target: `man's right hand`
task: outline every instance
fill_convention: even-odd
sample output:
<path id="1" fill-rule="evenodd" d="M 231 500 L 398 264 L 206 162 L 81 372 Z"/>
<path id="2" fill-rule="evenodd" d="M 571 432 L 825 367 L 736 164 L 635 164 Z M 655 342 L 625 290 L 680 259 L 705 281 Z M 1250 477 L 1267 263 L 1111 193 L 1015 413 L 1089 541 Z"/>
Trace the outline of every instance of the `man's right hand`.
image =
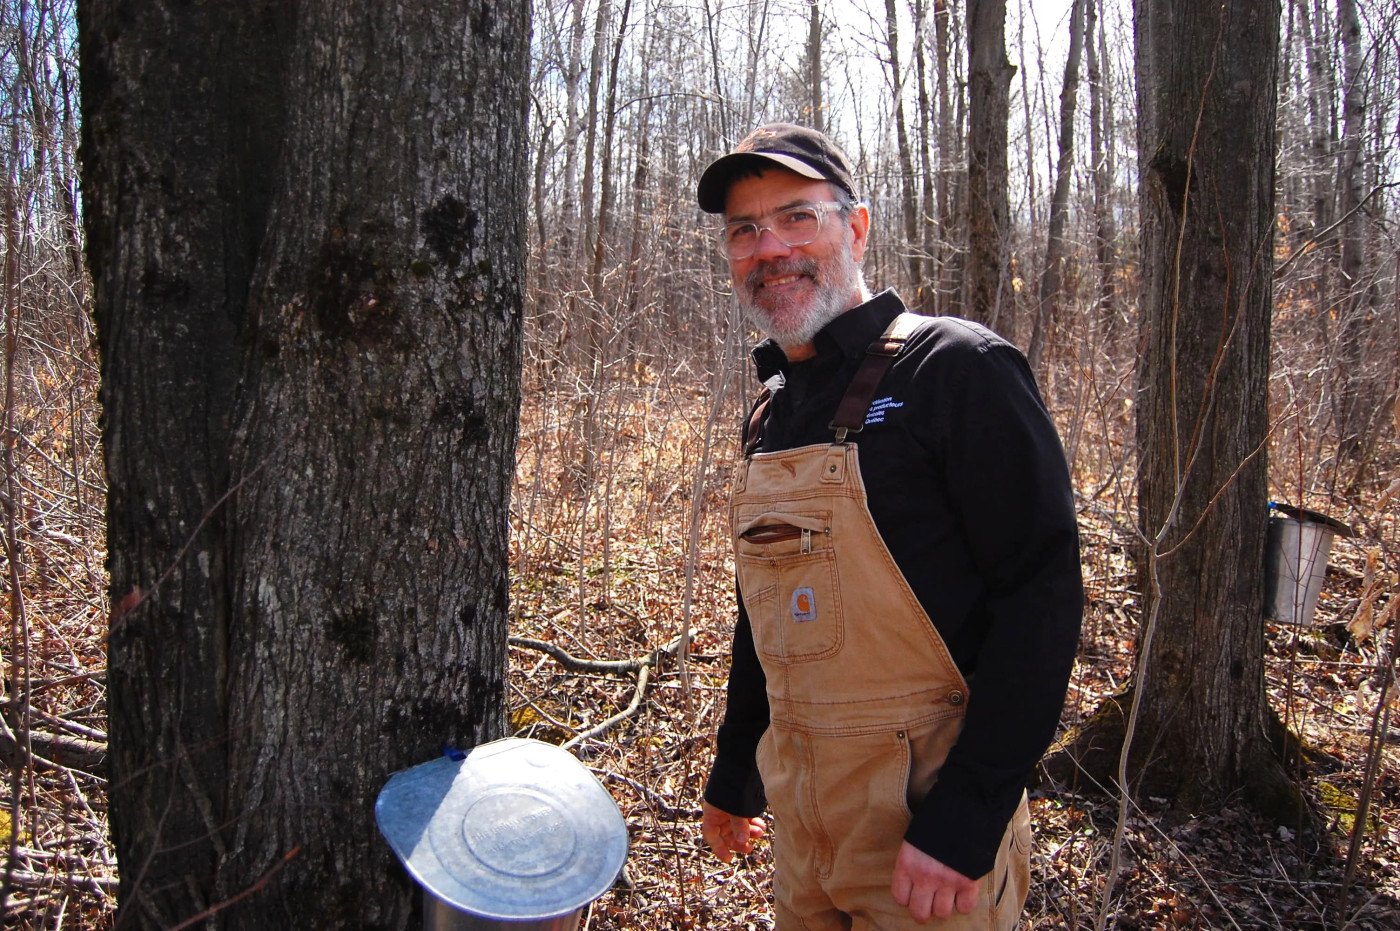
<path id="1" fill-rule="evenodd" d="M 904 841 L 901 846 L 894 869 L 891 890 L 894 900 L 899 904 L 908 908 L 911 916 L 917 923 L 925 924 L 933 917 L 944 919 L 954 913 L 969 914 L 975 909 L 981 889 L 981 881 L 969 878 Z"/>
<path id="2" fill-rule="evenodd" d="M 755 842 L 764 832 L 766 825 L 762 818 L 734 816 L 715 807 L 702 799 L 702 835 L 709 847 L 720 860 L 726 863 L 731 861 L 735 852 L 746 854 L 752 851 Z"/>

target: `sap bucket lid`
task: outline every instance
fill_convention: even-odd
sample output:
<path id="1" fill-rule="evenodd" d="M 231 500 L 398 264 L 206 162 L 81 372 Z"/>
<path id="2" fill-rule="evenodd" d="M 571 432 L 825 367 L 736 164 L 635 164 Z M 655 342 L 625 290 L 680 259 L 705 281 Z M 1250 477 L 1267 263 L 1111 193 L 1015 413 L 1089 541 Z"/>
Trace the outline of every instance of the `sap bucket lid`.
<path id="1" fill-rule="evenodd" d="M 509 738 L 478 746 L 456 759 L 445 756 L 394 774 L 380 792 L 374 808 L 379 829 L 413 878 L 434 896 L 463 911 L 484 918 L 518 922 L 543 920 L 575 912 L 608 891 L 621 871 L 627 855 L 627 825 L 611 796 L 581 762 L 559 747 L 534 740 Z"/>
<path id="2" fill-rule="evenodd" d="M 1290 519 L 1301 522 L 1318 524 L 1327 528 L 1337 535 L 1345 537 L 1355 537 L 1355 531 L 1346 523 L 1316 511 L 1276 501 L 1269 501 L 1269 508 Z"/>

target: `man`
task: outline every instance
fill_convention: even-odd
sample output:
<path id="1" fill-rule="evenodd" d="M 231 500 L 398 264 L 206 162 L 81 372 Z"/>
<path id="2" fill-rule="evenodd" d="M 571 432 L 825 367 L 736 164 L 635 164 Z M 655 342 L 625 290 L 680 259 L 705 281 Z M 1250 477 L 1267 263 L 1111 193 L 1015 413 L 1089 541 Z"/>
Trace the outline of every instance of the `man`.
<path id="1" fill-rule="evenodd" d="M 789 123 L 760 127 L 704 172 L 697 191 L 702 210 L 725 215 L 721 239 L 738 299 L 768 338 L 752 353 L 766 391 L 746 422 L 745 459 L 736 469 L 731 506 L 739 601 L 727 707 L 703 804 L 702 834 L 720 860 L 749 851 L 762 832 L 765 801 L 777 819 L 773 889 L 778 931 L 891 931 L 934 921 L 939 929 L 1015 928 L 1029 885 L 1029 817 L 1023 786 L 1055 731 L 1077 643 L 1083 595 L 1070 479 L 1059 440 L 1021 353 L 996 335 L 968 321 L 910 315 L 892 290 L 871 297 L 859 268 L 871 227 L 844 153 L 825 135 Z"/>

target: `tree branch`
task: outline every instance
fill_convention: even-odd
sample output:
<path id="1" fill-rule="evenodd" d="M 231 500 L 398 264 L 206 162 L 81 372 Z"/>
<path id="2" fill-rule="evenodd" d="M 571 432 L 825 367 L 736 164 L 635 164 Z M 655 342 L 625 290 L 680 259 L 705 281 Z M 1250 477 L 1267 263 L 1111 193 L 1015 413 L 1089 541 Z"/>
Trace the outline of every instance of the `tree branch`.
<path id="1" fill-rule="evenodd" d="M 665 647 L 654 650 L 645 656 L 631 659 L 606 661 L 579 659 L 554 644 L 529 638 L 509 637 L 507 643 L 511 646 L 543 653 L 551 657 L 567 670 L 582 673 L 629 673 L 657 665 L 662 655 L 674 656 L 679 648 L 682 638 L 677 638 Z"/>
<path id="2" fill-rule="evenodd" d="M 590 729 L 578 734 L 562 745 L 562 749 L 569 750 L 586 740 L 599 737 L 638 711 L 641 706 L 649 681 L 651 665 L 642 665 L 638 672 L 637 685 L 631 702 L 627 708 Z"/>

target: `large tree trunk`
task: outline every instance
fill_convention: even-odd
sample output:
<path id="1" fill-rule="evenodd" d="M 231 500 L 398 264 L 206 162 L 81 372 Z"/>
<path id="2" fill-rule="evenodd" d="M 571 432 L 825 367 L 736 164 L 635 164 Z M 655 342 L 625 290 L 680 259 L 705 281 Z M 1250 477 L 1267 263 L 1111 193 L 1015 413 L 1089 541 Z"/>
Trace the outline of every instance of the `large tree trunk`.
<path id="1" fill-rule="evenodd" d="M 969 317 L 1014 335 L 1015 325 L 1009 291 L 1006 238 L 1009 231 L 1008 172 L 1007 151 L 1010 83 L 1015 71 L 1005 55 L 1005 0 L 968 0 L 969 79 L 968 228 L 969 247 L 964 274 L 964 313 Z"/>
<path id="2" fill-rule="evenodd" d="M 405 927 L 418 896 L 373 827 L 372 801 L 391 771 L 502 733 L 507 599 L 506 522 L 516 429 L 526 192 L 524 119 L 527 4 L 475 9 L 444 0 L 335 8 L 255 0 L 195 4 L 143 1 L 82 5 L 85 213 L 101 343 L 113 612 L 109 659 L 111 801 L 124 923 L 162 929 L 212 909 L 214 928 Z"/>
<path id="3" fill-rule="evenodd" d="M 1138 671 L 1141 715 L 1134 745 L 1144 765 L 1134 767 L 1144 793 L 1174 797 L 1188 805 L 1218 801 L 1243 787 L 1268 808 L 1278 800 L 1283 777 L 1268 748 L 1263 670 L 1263 551 L 1267 513 L 1266 439 L 1271 298 L 1278 5 L 1270 0 L 1218 4 L 1212 0 L 1143 0 L 1135 6 L 1141 171 L 1143 285 L 1138 416 L 1141 527 L 1153 544 L 1144 568 L 1151 579 Z"/>

